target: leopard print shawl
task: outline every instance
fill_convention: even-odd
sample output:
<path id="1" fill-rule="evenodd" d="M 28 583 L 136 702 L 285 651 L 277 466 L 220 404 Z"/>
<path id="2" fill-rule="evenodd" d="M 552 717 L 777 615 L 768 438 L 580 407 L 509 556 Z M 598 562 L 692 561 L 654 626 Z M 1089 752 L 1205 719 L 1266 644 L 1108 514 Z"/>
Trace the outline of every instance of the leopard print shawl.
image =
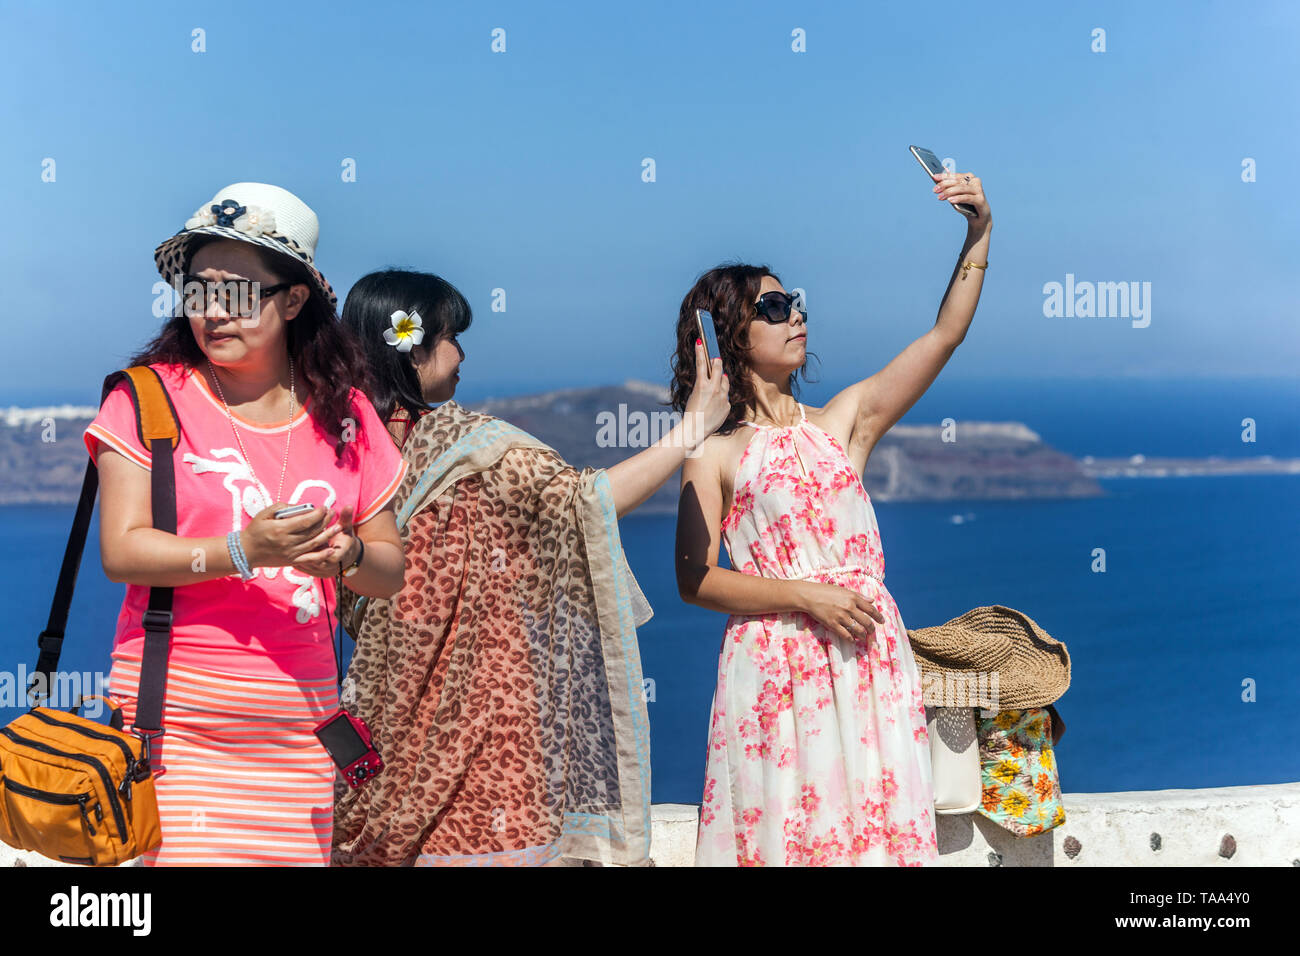
<path id="1" fill-rule="evenodd" d="M 339 617 L 357 643 L 344 685 L 343 704 L 368 724 L 385 769 L 355 792 L 340 780 L 336 785 L 332 862 L 337 865 L 528 864 L 570 859 L 634 865 L 648 861 L 650 833 L 649 728 L 635 631 L 652 613 L 624 558 L 608 478 L 603 470 L 570 467 L 554 450 L 506 422 L 447 401 L 414 424 L 402 452 L 411 467 L 395 498 L 406 553 L 405 584 L 391 599 L 366 599 L 340 588 Z"/>

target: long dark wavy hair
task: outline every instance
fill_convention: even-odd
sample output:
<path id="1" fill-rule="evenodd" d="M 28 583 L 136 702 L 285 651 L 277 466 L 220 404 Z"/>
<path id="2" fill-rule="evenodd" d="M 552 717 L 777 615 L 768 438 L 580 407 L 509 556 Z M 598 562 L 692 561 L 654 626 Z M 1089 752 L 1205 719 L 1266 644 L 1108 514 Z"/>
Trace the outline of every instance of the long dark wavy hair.
<path id="1" fill-rule="evenodd" d="M 418 375 L 409 352 L 402 353 L 385 341 L 383 331 L 391 326 L 391 317 L 394 311 L 419 312 L 424 333 L 421 346 L 432 351 L 440 337 L 451 338 L 465 331 L 472 323 L 472 312 L 466 299 L 454 286 L 437 275 L 405 269 L 387 269 L 366 274 L 352 286 L 344 304 L 341 322 L 359 342 L 360 354 L 368 366 L 370 383 L 368 394 L 381 418 L 388 420 L 400 406 L 413 421 L 430 408 L 424 399 Z"/>
<path id="2" fill-rule="evenodd" d="M 695 341 L 699 337 L 695 309 L 707 310 L 713 317 L 724 372 L 729 376 L 731 411 L 717 433 L 728 434 L 737 428 L 755 394 L 750 378 L 751 365 L 746 354 L 751 348 L 748 337 L 749 325 L 759 317 L 754 304 L 759 296 L 763 276 L 771 276 L 778 282 L 782 281 L 765 265 L 731 263 L 718 266 L 701 275 L 681 303 L 676 331 L 676 350 L 670 361 L 672 376 L 669 406 L 682 413 L 695 384 Z M 800 374 L 807 382 L 807 358 L 816 358 L 815 353 L 807 352 L 804 365 L 790 374 L 790 390 L 797 398 Z"/>
<path id="3" fill-rule="evenodd" d="M 304 265 L 285 254 L 251 244 L 259 259 L 277 282 L 304 283 L 313 291 L 295 318 L 286 324 L 288 353 L 292 356 L 295 372 L 305 383 L 305 391 L 312 400 L 310 415 L 316 428 L 333 442 L 338 462 L 342 462 L 349 446 L 355 444 L 344 439 L 345 422 L 356 419 L 349 392 L 354 387 L 369 395 L 368 370 L 357 345 L 328 302 L 317 290 Z M 183 312 L 168 319 L 157 336 L 128 361 L 132 365 L 162 363 L 182 364 L 196 370 L 207 360 L 193 335 L 188 317 Z M 187 270 L 195 251 L 220 236 L 196 237 L 188 246 L 183 267 Z"/>

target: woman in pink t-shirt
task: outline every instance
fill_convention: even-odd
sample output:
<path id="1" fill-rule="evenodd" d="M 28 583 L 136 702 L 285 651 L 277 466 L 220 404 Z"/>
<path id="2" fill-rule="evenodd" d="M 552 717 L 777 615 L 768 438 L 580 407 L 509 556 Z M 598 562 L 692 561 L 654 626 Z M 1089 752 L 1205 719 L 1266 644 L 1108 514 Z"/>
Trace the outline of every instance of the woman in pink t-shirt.
<path id="1" fill-rule="evenodd" d="M 318 224 L 312 210 L 280 187 L 245 182 L 222 189 L 155 252 L 159 272 L 181 290 L 183 307 L 130 363 L 156 370 L 176 411 L 181 437 L 174 451 L 178 526 L 175 536 L 152 528 L 149 449 L 138 438 L 135 411 L 124 383 L 111 392 L 84 437 L 101 475 L 101 563 L 110 579 L 129 585 L 116 625 L 110 688 L 129 724 L 134 720 L 150 586 L 174 587 L 173 623 L 163 715 L 164 734 L 152 748 L 163 843 L 143 858 L 147 864 L 328 864 L 335 768 L 312 728 L 339 708 L 331 620 L 336 598 L 335 575 L 358 595 L 386 598 L 401 588 L 405 563 L 391 502 L 407 468 L 364 392 L 368 377 L 349 335 L 336 319 L 336 297 L 313 263 Z M 313 506 L 306 514 L 276 520 L 273 512 L 299 502 Z"/>

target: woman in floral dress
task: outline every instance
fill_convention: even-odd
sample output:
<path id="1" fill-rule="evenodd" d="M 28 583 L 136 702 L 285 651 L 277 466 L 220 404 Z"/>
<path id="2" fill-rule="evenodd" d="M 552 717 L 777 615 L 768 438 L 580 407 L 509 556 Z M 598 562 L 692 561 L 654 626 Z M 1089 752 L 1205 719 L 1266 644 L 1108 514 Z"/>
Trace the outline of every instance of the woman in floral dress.
<path id="1" fill-rule="evenodd" d="M 969 174 L 935 176 L 938 197 L 977 208 L 934 326 L 879 371 L 841 391 L 823 408 L 806 408 L 793 397 L 795 375 L 806 365 L 807 313 L 765 266 L 722 266 L 704 274 L 681 304 L 672 401 L 680 409 L 692 385 L 696 309 L 708 310 L 714 318 L 723 365 L 731 380 L 732 416 L 683 467 L 676 556 L 679 591 L 691 603 L 728 614 L 711 717 L 695 865 L 923 865 L 937 862 L 931 769 L 920 674 L 899 609 L 884 584 L 885 563 L 874 510 L 860 477 L 876 441 L 924 394 L 967 333 L 979 298 L 992 223 L 979 180 Z M 732 569 L 717 567 L 720 543 L 726 546 Z"/>

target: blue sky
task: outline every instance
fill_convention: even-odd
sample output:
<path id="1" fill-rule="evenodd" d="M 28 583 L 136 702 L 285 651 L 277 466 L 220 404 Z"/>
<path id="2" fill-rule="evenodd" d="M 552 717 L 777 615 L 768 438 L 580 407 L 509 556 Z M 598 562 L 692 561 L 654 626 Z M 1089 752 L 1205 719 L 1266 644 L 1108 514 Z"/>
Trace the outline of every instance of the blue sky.
<path id="1" fill-rule="evenodd" d="M 996 380 L 1012 376 L 1249 377 L 1293 374 L 1300 364 L 1294 159 L 1300 152 L 1294 51 L 1300 43 L 1300 3 L 931 3 L 924 12 L 897 4 L 761 2 L 355 4 L 7 2 L 0 9 L 0 171 L 7 224 L 0 236 L 0 274 L 6 294 L 0 321 L 0 403 L 97 400 L 99 380 L 154 331 L 152 250 L 220 186 L 243 180 L 271 181 L 298 193 L 322 219 L 318 263 L 341 296 L 364 272 L 394 264 L 438 272 L 462 290 L 475 310 L 459 397 L 642 379 L 666 381 L 677 306 L 700 272 L 728 259 L 762 262 L 808 294 L 811 342 L 827 385 L 870 375 L 931 325 L 965 232 L 964 218 L 935 200 L 907 145 L 921 144 L 983 178 L 995 223 L 984 294 L 971 331 L 942 378 Z M 1125 318 L 1045 318 L 1043 284 L 1075 280 L 1151 283 L 1151 325 L 1138 330 Z M 491 312 L 491 289 L 506 289 L 507 312 Z M 642 158 L 655 159 L 657 182 L 641 182 Z M 491 30 L 506 30 L 506 53 L 491 52 Z M 194 27 L 206 30 L 206 53 L 190 51 Z M 1091 52 L 1093 29 L 1106 30 L 1106 53 Z M 1256 161 L 1257 183 L 1240 180 L 1245 157 Z M 806 31 L 807 53 L 790 51 L 795 28 Z M 341 181 L 343 159 L 356 160 L 357 182 Z M 44 158 L 56 160 L 56 182 L 40 181 Z"/>

